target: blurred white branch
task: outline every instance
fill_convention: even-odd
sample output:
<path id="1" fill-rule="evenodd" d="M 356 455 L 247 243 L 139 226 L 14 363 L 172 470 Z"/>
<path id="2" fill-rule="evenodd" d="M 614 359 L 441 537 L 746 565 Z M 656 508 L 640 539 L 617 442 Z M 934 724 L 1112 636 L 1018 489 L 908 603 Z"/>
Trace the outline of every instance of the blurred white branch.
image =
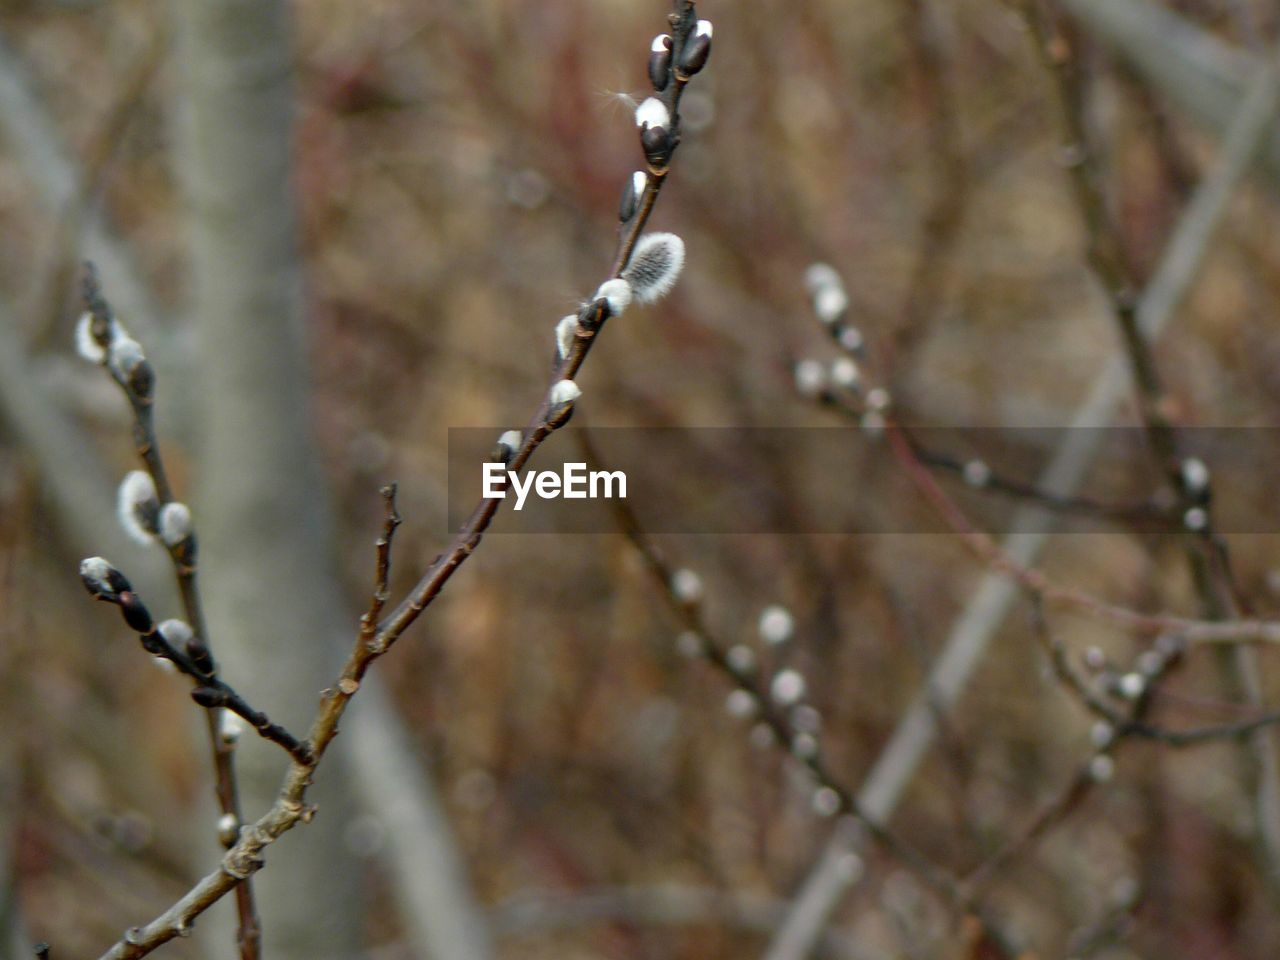
<path id="1" fill-rule="evenodd" d="M 998 573 L 987 573 L 953 627 L 926 680 L 864 782 L 858 801 L 869 817 L 883 823 L 891 817 L 937 734 L 936 715 L 953 707 L 1021 591 L 1015 582 Z M 1280 98 L 1280 67 L 1268 65 L 1258 68 L 1245 96 L 1229 125 L 1220 157 L 1183 212 L 1154 276 L 1142 296 L 1138 309 L 1138 325 L 1149 339 L 1158 338 L 1180 306 L 1195 279 L 1232 194 L 1265 141 Z M 1116 355 L 1099 376 L 1076 413 L 1065 440 L 1035 486 L 1053 496 L 1073 495 L 1096 453 L 1103 433 L 1090 427 L 1109 426 L 1131 390 L 1126 360 Z M 841 860 L 856 847 L 858 836 L 848 829 L 837 829 L 797 896 L 793 911 L 766 953 L 766 960 L 797 960 L 808 955 L 849 885 Z M 1021 566 L 1031 566 L 1039 555 L 1052 528 L 1053 518 L 1037 508 L 1024 508 L 1017 515 L 1001 548 Z M 1280 797 L 1274 796 L 1274 778 L 1263 778 L 1259 803 L 1266 847 L 1276 849 Z M 1274 771 L 1274 750 L 1259 751 L 1270 759 Z"/>

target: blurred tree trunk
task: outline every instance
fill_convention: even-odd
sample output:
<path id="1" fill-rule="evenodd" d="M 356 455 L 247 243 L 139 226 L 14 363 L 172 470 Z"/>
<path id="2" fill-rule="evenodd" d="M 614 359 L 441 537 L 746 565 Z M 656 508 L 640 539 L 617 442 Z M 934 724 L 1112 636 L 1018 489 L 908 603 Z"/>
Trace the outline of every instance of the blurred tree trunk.
<path id="1" fill-rule="evenodd" d="M 202 539 L 203 582 L 211 641 L 231 680 L 275 719 L 301 734 L 314 712 L 319 692 L 334 677 L 340 654 L 333 640 L 350 632 L 329 564 L 333 553 L 329 506 L 312 434 L 299 241 L 291 175 L 292 57 L 287 9 L 279 0 L 178 0 L 172 6 L 179 77 L 175 163 L 188 202 L 192 311 L 199 330 L 202 422 L 197 523 Z M 314 824 L 285 838 L 270 854 L 270 867 L 255 878 L 268 960 L 348 959 L 357 953 L 362 920 L 357 867 L 340 842 L 348 805 L 339 778 L 323 778 L 315 795 L 322 809 Z M 246 816 L 256 816 L 274 797 L 286 763 L 282 752 L 245 737 L 239 765 Z M 209 850 L 202 844 L 198 860 L 207 866 Z"/>

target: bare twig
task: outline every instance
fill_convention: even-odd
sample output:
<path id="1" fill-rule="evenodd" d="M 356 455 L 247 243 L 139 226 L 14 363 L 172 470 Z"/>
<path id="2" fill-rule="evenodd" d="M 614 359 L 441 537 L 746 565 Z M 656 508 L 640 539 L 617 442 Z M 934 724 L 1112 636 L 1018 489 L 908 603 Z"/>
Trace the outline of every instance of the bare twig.
<path id="1" fill-rule="evenodd" d="M 1240 613 L 1225 547 L 1214 534 L 1207 496 L 1208 476 L 1194 490 L 1185 475 L 1174 428 L 1163 412 L 1163 392 L 1155 361 L 1132 296 L 1132 279 L 1124 263 L 1120 232 L 1107 213 L 1093 149 L 1086 139 L 1070 46 L 1040 13 L 1037 0 L 1026 0 L 1022 8 L 1045 64 L 1056 80 L 1067 145 L 1080 161 L 1072 166 L 1072 180 L 1087 226 L 1091 264 L 1106 289 L 1122 338 L 1149 443 L 1171 488 L 1177 492 L 1190 535 L 1183 542 L 1203 613 L 1214 620 L 1236 620 Z M 1235 174 L 1221 182 L 1222 204 L 1262 146 L 1261 130 L 1274 118 L 1280 106 L 1280 49 L 1277 45 L 1270 62 L 1256 69 L 1238 114 L 1227 133 L 1222 166 Z M 1276 743 L 1269 730 L 1260 727 L 1249 740 L 1252 762 L 1249 773 L 1257 812 L 1259 854 L 1270 885 L 1280 895 L 1280 768 L 1276 756 Z M 1236 680 L 1249 704 L 1257 706 L 1263 702 L 1258 662 L 1252 652 L 1239 647 L 1231 653 Z"/>
<path id="2" fill-rule="evenodd" d="M 433 562 L 410 593 L 379 626 L 374 642 L 386 650 L 436 597 L 452 575 L 477 546 L 502 502 L 500 498 L 485 498 L 477 505 L 449 548 Z M 521 470 L 544 440 L 567 419 L 567 413 L 553 397 L 553 384 L 574 379 L 609 315 L 605 302 L 598 299 L 579 316 L 578 329 L 564 355 L 556 362 L 547 391 L 522 436 L 522 441 L 506 463 L 508 471 Z M 624 221 L 609 276 L 621 278 L 667 175 L 670 151 L 665 160 L 655 164 L 651 159 L 645 175 L 645 184 L 636 201 L 636 210 Z M 686 47 L 694 42 L 696 15 L 693 2 L 678 0 L 671 18 L 672 64 L 678 63 Z M 671 120 L 671 150 L 679 143 L 679 101 L 687 80 L 672 66 L 671 77 L 660 97 Z"/>
<path id="3" fill-rule="evenodd" d="M 883 821 L 890 816 L 936 735 L 935 710 L 951 706 L 959 697 L 1021 590 L 997 572 L 983 578 L 955 623 L 924 684 L 867 777 L 860 794 L 865 810 Z M 1196 277 L 1210 241 L 1226 211 L 1226 203 L 1246 171 L 1268 127 L 1269 114 L 1252 97 L 1238 107 L 1217 164 L 1201 184 L 1181 217 L 1151 281 L 1144 289 L 1136 310 L 1137 324 L 1144 337 L 1154 339 L 1162 333 Z M 1075 413 L 1064 440 L 1035 486 L 1063 497 L 1076 490 L 1099 445 L 1098 430 L 1077 428 L 1105 426 L 1112 420 L 1129 388 L 1123 361 L 1115 357 L 1098 376 Z M 858 841 L 846 831 L 836 831 L 801 889 L 792 915 L 767 950 L 766 960 L 795 960 L 808 954 L 816 936 L 850 884 L 841 866 L 842 858 Z M 1016 515 L 1001 548 L 1020 567 L 1030 567 L 1046 543 L 1052 520 L 1042 510 L 1027 507 Z"/>
<path id="4" fill-rule="evenodd" d="M 316 769 L 337 732 L 338 723 L 373 662 L 386 653 L 431 602 L 475 549 L 501 503 L 500 497 L 481 500 L 449 549 L 432 563 L 409 594 L 383 622 L 370 629 L 383 606 L 390 560 L 390 541 L 397 519 L 391 494 L 383 492 L 387 511 L 378 551 L 375 593 L 358 637 L 335 685 L 325 692 L 306 741 L 301 744 L 274 806 L 256 822 L 245 826 L 216 871 L 206 876 L 166 911 L 145 926 L 131 929 L 101 960 L 143 957 L 165 943 L 188 932 L 195 918 L 262 868 L 264 849 L 299 822 L 309 820 L 314 811 L 304 800 Z M 622 277 L 654 206 L 680 136 L 678 104 L 685 85 L 705 61 L 711 34 L 699 28 L 692 0 L 675 0 L 670 18 L 671 35 L 670 57 L 663 67 L 659 92 L 667 123 L 641 127 L 647 163 L 643 190 L 634 191 L 633 204 L 625 213 L 611 272 L 612 278 Z M 554 388 L 575 377 L 613 305 L 600 296 L 580 312 L 575 333 L 553 369 L 551 384 L 517 447 L 505 461 L 509 471 L 519 471 L 540 444 L 572 414 L 572 401 Z"/>
<path id="5" fill-rule="evenodd" d="M 235 738 L 224 735 L 223 710 L 230 710 L 248 721 L 261 736 L 284 747 L 292 755 L 302 747 L 293 736 L 250 706 L 218 677 L 201 602 L 198 578 L 196 533 L 189 521 L 189 510 L 182 506 L 188 520 L 176 536 L 159 538 L 169 554 L 187 622 L 194 634 L 189 643 L 203 654 L 200 665 L 191 662 L 184 651 L 175 651 L 157 630 L 155 641 L 169 647 L 163 655 L 195 680 L 206 710 L 206 728 L 215 777 L 215 792 L 222 818 L 230 818 L 237 827 L 243 820 L 234 761 Z M 89 331 L 102 349 L 102 364 L 129 401 L 134 417 L 133 436 L 136 450 L 152 480 L 160 508 L 175 503 L 154 426 L 155 375 L 145 357 L 128 369 L 112 360 L 111 350 L 115 336 L 122 336 L 112 308 L 103 295 L 95 266 L 84 264 L 83 299 L 89 318 Z M 258 960 L 262 933 L 251 883 L 236 890 L 238 924 L 236 937 L 241 960 Z M 234 837 L 234 830 L 223 831 L 224 845 Z"/>
<path id="6" fill-rule="evenodd" d="M 1200 620 L 1164 614 L 1146 614 L 1108 602 L 1079 589 L 1054 583 L 1040 571 L 1024 564 L 1008 549 L 983 532 L 978 530 L 917 457 L 907 436 L 891 418 L 887 423 L 889 441 L 917 489 L 929 500 L 950 528 L 975 555 L 993 569 L 1004 573 L 1041 600 L 1109 622 L 1128 630 L 1147 634 L 1168 633 L 1189 644 L 1280 643 L 1280 622 L 1242 619 L 1226 621 Z"/>
<path id="7" fill-rule="evenodd" d="M 620 530 L 644 562 L 668 606 L 685 630 L 698 639 L 700 656 L 737 689 L 748 694 L 758 722 L 766 725 L 775 740 L 812 774 L 816 791 L 829 802 L 822 812 L 852 819 L 961 918 L 973 916 L 980 922 L 984 935 L 1001 956 L 1013 957 L 1019 954 L 1012 942 L 980 904 L 965 895 L 956 879 L 896 834 L 866 813 L 854 791 L 828 768 L 815 736 L 797 729 L 786 706 L 778 703 L 769 686 L 768 680 L 753 669 L 734 663 L 729 644 L 718 639 L 703 617 L 700 601 L 680 594 L 676 569 L 669 565 L 646 534 L 625 499 L 618 498 L 608 501 Z M 605 469 L 586 429 L 576 432 L 586 461 L 597 469 Z"/>

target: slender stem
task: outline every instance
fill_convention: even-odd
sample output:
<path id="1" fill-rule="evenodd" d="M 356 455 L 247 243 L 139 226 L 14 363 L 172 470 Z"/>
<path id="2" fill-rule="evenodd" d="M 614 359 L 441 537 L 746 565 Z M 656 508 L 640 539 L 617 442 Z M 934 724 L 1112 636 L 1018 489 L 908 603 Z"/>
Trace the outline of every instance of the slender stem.
<path id="1" fill-rule="evenodd" d="M 773 702 L 764 679 L 758 673 L 734 665 L 728 653 L 730 646 L 716 637 L 703 617 L 700 604 L 680 597 L 672 587 L 675 571 L 663 558 L 642 528 L 637 516 L 624 499 L 609 500 L 618 527 L 644 563 L 667 604 L 684 629 L 697 636 L 703 658 L 737 688 L 750 694 L 758 712 L 758 720 L 768 727 L 777 743 L 788 749 L 797 742 L 797 732 L 785 711 Z M 818 787 L 832 791 L 838 801 L 834 815 L 850 816 L 877 842 L 961 917 L 974 916 L 980 923 L 986 936 L 1003 956 L 1014 957 L 1019 953 L 979 903 L 966 896 L 955 878 L 863 809 L 854 791 L 832 773 L 815 744 L 812 750 L 790 752 L 808 769 Z M 576 431 L 586 461 L 595 469 L 606 469 L 591 440 L 588 430 Z"/>
<path id="2" fill-rule="evenodd" d="M 1022 0 L 1021 8 L 1045 66 L 1055 81 L 1066 145 L 1078 162 L 1072 165 L 1072 180 L 1088 233 L 1090 263 L 1107 292 L 1123 342 L 1149 444 L 1184 511 L 1200 507 L 1203 522 L 1184 539 L 1185 552 L 1204 617 L 1214 620 L 1237 620 L 1242 613 L 1224 544 L 1214 533 L 1208 507 L 1197 503 L 1182 480 L 1176 433 L 1163 409 L 1161 384 L 1123 252 L 1120 231 L 1107 213 L 1096 156 L 1085 133 L 1073 50 L 1043 14 L 1035 0 Z M 1263 137 L 1280 107 L 1280 45 L 1266 63 L 1257 68 L 1226 137 L 1217 169 L 1206 180 L 1204 209 L 1224 204 L 1263 142 Z M 1246 775 L 1257 809 L 1257 850 L 1273 895 L 1280 896 L 1280 773 L 1275 754 L 1275 741 L 1268 731 L 1260 729 L 1247 741 L 1251 754 Z M 1259 666 L 1252 651 L 1237 648 L 1231 654 L 1236 681 L 1248 703 L 1261 704 L 1262 694 Z"/>
<path id="3" fill-rule="evenodd" d="M 141 395 L 114 370 L 108 367 L 109 373 L 125 394 L 134 415 L 133 436 L 136 450 L 153 482 L 161 505 L 175 501 L 154 427 L 154 394 Z M 223 735 L 223 706 L 215 706 L 206 710 L 206 729 L 214 775 L 216 800 L 222 816 L 232 816 L 238 825 L 243 819 L 234 762 L 235 740 Z M 213 654 L 204 617 L 197 576 L 195 531 L 182 546 L 174 545 L 168 548 L 186 620 L 198 641 Z M 257 912 L 252 885 L 245 883 L 236 892 L 238 924 L 236 939 L 241 960 L 260 960 L 261 922 Z M 109 304 L 102 295 L 96 272 L 91 265 L 86 265 L 84 296 L 87 308 L 106 326 L 116 322 Z M 254 725 L 259 733 L 271 740 L 266 731 L 275 725 Z M 248 708 L 237 696 L 235 702 Z M 295 749 L 298 745 L 290 738 Z"/>
<path id="4" fill-rule="evenodd" d="M 100 960 L 133 960 L 188 932 L 197 917 L 230 891 L 241 886 L 263 865 L 262 854 L 268 846 L 298 823 L 308 821 L 315 811 L 305 803 L 306 791 L 338 728 L 338 723 L 372 663 L 383 655 L 434 599 L 453 574 L 476 548 L 502 501 L 498 498 L 481 499 L 446 551 L 434 560 L 410 592 L 380 624 L 377 620 L 386 604 L 392 535 L 400 520 L 394 506 L 394 488 L 383 490 L 385 509 L 383 532 L 378 544 L 375 590 L 352 649 L 336 683 L 323 694 L 307 738 L 296 752 L 275 805 L 256 822 L 246 825 L 223 858 L 219 868 L 202 879 L 166 911 L 146 925 L 129 930 Z M 562 379 L 572 379 L 586 358 L 606 318 L 599 303 L 592 316 L 584 318 L 565 356 L 557 362 L 547 389 L 524 434 L 523 441 L 508 463 L 508 470 L 518 471 L 552 432 L 565 421 L 564 413 L 549 402 L 550 387 Z M 621 276 L 654 207 L 668 168 L 654 169 L 651 164 L 636 214 L 621 228 L 610 276 Z M 696 27 L 696 14 L 692 0 L 674 0 L 671 18 L 674 63 Z M 679 126 L 678 103 L 687 80 L 672 70 L 664 97 L 671 119 L 672 151 L 678 142 Z"/>

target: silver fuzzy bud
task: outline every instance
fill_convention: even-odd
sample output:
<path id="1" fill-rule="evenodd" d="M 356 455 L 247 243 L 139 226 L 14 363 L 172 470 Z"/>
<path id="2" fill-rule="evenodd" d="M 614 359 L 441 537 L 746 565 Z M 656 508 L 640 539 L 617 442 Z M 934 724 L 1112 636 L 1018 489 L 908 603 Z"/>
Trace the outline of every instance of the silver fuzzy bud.
<path id="1" fill-rule="evenodd" d="M 172 548 L 177 546 L 185 541 L 192 535 L 193 525 L 190 509 L 183 503 L 174 501 L 165 505 L 160 511 L 158 527 L 160 537 L 165 546 Z"/>
<path id="2" fill-rule="evenodd" d="M 661 232 L 646 234 L 637 241 L 630 261 L 623 273 L 623 278 L 630 283 L 633 297 L 641 303 L 652 303 L 667 294 L 675 284 L 683 267 L 685 256 L 684 242 L 676 234 Z"/>
<path id="3" fill-rule="evenodd" d="M 146 471 L 136 470 L 127 474 L 119 487 L 117 503 L 118 518 L 125 532 L 138 543 L 147 544 L 154 542 L 158 531 L 158 520 L 160 505 L 152 477 Z"/>
<path id="4" fill-rule="evenodd" d="M 580 397 L 582 392 L 575 382 L 568 379 L 564 379 L 557 382 L 552 388 L 549 395 L 549 402 L 555 406 L 571 403 Z"/>

